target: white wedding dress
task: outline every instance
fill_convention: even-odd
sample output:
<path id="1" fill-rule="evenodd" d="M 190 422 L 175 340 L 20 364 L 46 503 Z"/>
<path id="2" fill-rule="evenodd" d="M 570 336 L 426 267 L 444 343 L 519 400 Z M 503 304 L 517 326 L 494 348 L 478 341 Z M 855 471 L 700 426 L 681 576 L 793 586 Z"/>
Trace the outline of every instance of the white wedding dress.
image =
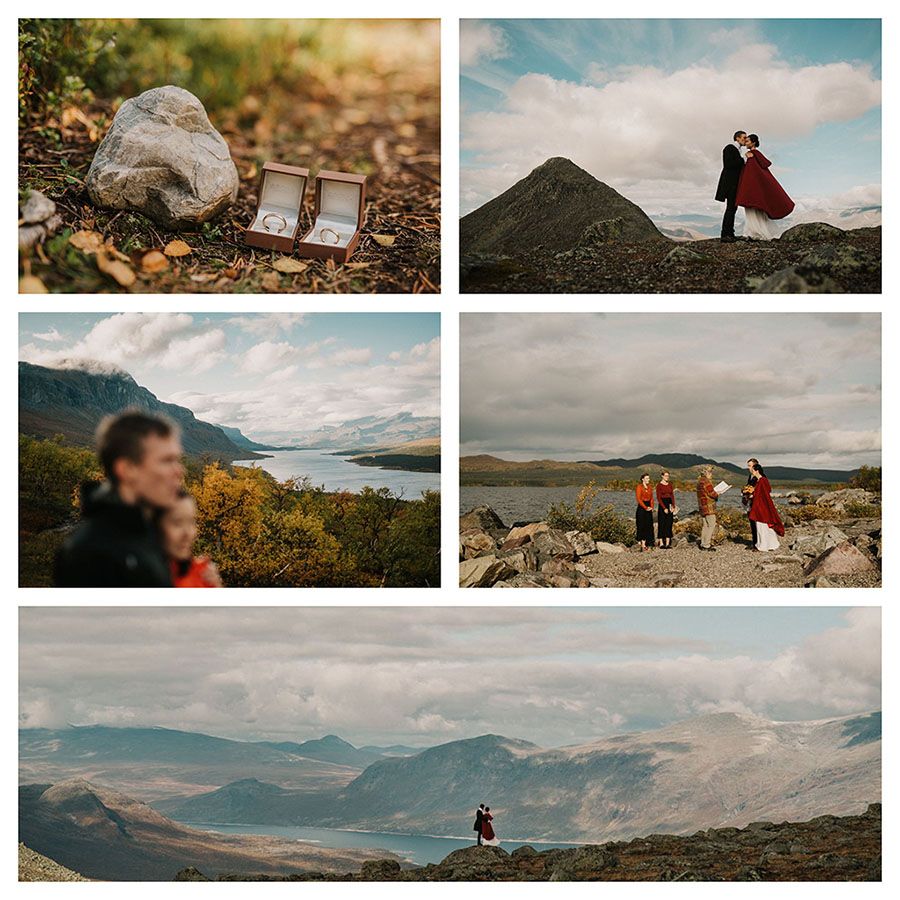
<path id="1" fill-rule="evenodd" d="M 757 537 L 756 546 L 758 550 L 763 552 L 776 550 L 780 547 L 777 534 L 770 526 L 765 523 L 756 521 L 756 533 Z"/>
<path id="2" fill-rule="evenodd" d="M 753 240 L 773 240 L 775 236 L 772 226 L 772 221 L 766 213 L 759 209 L 746 207 L 745 210 L 745 221 L 744 236 Z"/>

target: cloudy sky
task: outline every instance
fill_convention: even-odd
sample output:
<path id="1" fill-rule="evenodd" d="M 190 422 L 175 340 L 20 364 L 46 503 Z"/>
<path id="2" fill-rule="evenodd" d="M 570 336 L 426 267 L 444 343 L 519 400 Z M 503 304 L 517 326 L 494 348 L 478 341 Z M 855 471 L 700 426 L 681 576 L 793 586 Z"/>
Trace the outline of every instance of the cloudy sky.
<path id="1" fill-rule="evenodd" d="M 632 730 L 641 730 L 714 711 L 750 712 L 779 720 L 828 718 L 880 708 L 880 609 L 870 608 L 558 608 L 24 608 L 20 609 L 20 725 L 28 727 L 61 727 L 66 724 L 159 725 L 241 739 L 307 739 L 334 732 L 356 744 L 401 742 L 422 746 L 491 732 L 531 740 L 543 746 L 558 746 Z"/>
<path id="2" fill-rule="evenodd" d="M 512 459 L 597 459 L 665 452 L 689 452 L 742 465 L 751 454 L 767 464 L 851 469 L 863 464 L 881 464 L 881 332 L 878 314 L 463 314 L 460 323 L 460 455 L 490 453 Z"/>
<path id="3" fill-rule="evenodd" d="M 823 212 L 881 203 L 881 33 L 879 20 L 520 20 L 462 20 L 460 35 L 461 75 L 461 211 L 463 215 L 499 194 L 551 156 L 565 156 L 642 207 L 654 219 L 692 213 L 722 217 L 721 205 L 712 200 L 721 166 L 721 149 L 738 128 L 761 135 L 761 148 L 773 163 L 773 172 L 799 205 L 792 218 L 795 222 L 817 209 L 816 218 L 829 218 Z"/>
<path id="4" fill-rule="evenodd" d="M 201 420 L 240 428 L 246 436 L 262 441 L 292 438 L 322 427 L 369 415 L 387 416 L 406 411 L 419 416 L 440 416 L 440 327 L 438 314 L 331 314 L 267 313 L 238 315 L 200 313 L 20 314 L 19 359 L 49 367 L 118 367 L 163 400 L 189 407 Z"/>

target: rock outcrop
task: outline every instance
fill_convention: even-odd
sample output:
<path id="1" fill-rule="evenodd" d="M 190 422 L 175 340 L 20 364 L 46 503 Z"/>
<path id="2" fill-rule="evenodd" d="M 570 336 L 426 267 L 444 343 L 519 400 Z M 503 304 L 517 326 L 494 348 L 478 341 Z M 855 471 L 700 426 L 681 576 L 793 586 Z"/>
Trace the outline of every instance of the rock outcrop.
<path id="1" fill-rule="evenodd" d="M 236 199 L 239 185 L 238 174 L 227 144 L 211 124 L 200 100 L 182 88 L 169 85 L 149 90 L 124 102 L 94 156 L 86 180 L 86 189 L 92 201 L 98 206 L 142 213 L 166 228 L 176 230 L 196 226 L 218 215 Z"/>

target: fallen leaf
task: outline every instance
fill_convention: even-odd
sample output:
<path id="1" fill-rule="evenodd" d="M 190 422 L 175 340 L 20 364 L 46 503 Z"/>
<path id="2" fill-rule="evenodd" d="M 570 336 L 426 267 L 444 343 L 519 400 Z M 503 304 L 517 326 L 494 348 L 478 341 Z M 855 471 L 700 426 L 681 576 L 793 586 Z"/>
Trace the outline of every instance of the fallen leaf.
<path id="1" fill-rule="evenodd" d="M 223 270 L 222 274 L 227 278 L 232 279 L 236 278 L 238 274 L 238 269 L 230 267 Z"/>
<path id="2" fill-rule="evenodd" d="M 40 294 L 48 292 L 46 287 L 40 278 L 34 275 L 28 274 L 19 279 L 19 293 L 28 294 Z"/>
<path id="3" fill-rule="evenodd" d="M 380 245 L 384 247 L 389 247 L 393 245 L 395 241 L 395 236 L 393 235 L 371 234 L 372 238 Z"/>
<path id="4" fill-rule="evenodd" d="M 254 162 L 240 177 L 244 180 L 253 180 L 257 178 L 258 172 L 258 168 Z"/>
<path id="5" fill-rule="evenodd" d="M 153 273 L 160 272 L 168 268 L 168 261 L 162 253 L 156 250 L 152 250 L 144 255 L 141 261 L 141 266 L 144 271 Z"/>
<path id="6" fill-rule="evenodd" d="M 272 265 L 276 271 L 287 274 L 298 274 L 303 272 L 308 268 L 308 264 L 299 261 L 290 257 L 282 256 Z"/>
<path id="7" fill-rule="evenodd" d="M 110 260 L 105 251 L 101 248 L 96 255 L 98 270 L 114 279 L 120 286 L 129 287 L 135 282 L 136 276 L 132 269 L 123 262 L 116 260 Z"/>
<path id="8" fill-rule="evenodd" d="M 96 231 L 80 230 L 71 235 L 69 239 L 69 244 L 87 254 L 92 254 L 97 252 L 105 247 L 102 235 Z"/>
<path id="9" fill-rule="evenodd" d="M 166 256 L 173 257 L 179 257 L 187 255 L 192 252 L 192 248 L 183 241 L 179 240 L 171 240 L 166 246 L 163 251 Z"/>
<path id="10" fill-rule="evenodd" d="M 368 267 L 372 264 L 369 262 L 352 262 L 345 264 L 346 268 L 351 269 L 363 269 Z"/>

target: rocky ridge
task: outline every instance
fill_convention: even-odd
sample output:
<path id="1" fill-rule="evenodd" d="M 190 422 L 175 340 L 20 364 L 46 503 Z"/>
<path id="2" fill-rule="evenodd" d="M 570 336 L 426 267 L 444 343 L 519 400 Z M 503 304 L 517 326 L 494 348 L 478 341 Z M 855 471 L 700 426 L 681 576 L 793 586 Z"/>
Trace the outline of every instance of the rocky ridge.
<path id="1" fill-rule="evenodd" d="M 501 847 L 469 847 L 450 853 L 441 863 L 404 870 L 397 861 L 383 860 L 365 862 L 358 873 L 332 875 L 315 871 L 291 876 L 265 877 L 219 876 L 218 880 L 349 881 L 881 881 L 881 803 L 871 803 L 862 815 L 846 816 L 821 815 L 805 822 L 754 822 L 743 828 L 710 828 L 685 837 L 662 834 L 571 849 L 557 849 L 540 852 L 528 845 L 508 853 Z M 196 866 L 178 872 L 176 881 L 210 881 Z"/>

